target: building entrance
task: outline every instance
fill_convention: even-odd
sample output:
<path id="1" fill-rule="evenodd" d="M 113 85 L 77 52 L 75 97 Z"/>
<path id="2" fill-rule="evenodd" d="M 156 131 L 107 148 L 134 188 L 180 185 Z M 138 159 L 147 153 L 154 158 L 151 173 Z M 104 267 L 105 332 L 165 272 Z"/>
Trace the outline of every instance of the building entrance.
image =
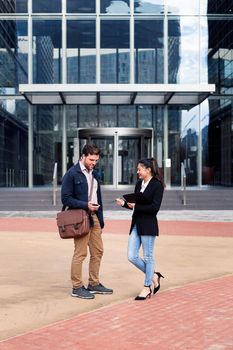
<path id="1" fill-rule="evenodd" d="M 138 159 L 151 157 L 153 146 L 153 129 L 121 128 L 100 128 L 96 129 L 78 129 L 78 136 L 74 145 L 74 163 L 79 159 L 82 148 L 86 142 L 94 142 L 101 150 L 101 157 L 96 168 L 99 173 L 100 180 L 103 185 L 109 185 L 116 188 L 122 185 L 133 185 L 137 179 L 136 170 Z"/>

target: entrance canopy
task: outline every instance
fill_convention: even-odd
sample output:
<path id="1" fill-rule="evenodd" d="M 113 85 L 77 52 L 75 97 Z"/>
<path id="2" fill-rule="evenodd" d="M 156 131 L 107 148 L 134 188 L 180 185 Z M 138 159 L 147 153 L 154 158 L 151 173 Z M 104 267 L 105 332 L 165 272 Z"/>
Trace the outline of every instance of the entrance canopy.
<path id="1" fill-rule="evenodd" d="M 140 105 L 144 104 L 167 105 L 173 105 L 194 106 L 205 100 L 209 95 L 215 91 L 215 84 L 22 84 L 18 87 L 21 93 L 30 104 L 55 104 L 59 105 L 66 104 L 82 104 L 125 105 Z"/>

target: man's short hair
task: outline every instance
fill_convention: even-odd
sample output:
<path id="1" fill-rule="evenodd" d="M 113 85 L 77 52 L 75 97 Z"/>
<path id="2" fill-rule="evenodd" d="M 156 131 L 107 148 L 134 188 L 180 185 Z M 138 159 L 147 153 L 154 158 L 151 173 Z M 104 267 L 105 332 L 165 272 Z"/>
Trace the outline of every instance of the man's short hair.
<path id="1" fill-rule="evenodd" d="M 86 156 L 91 155 L 100 155 L 100 150 L 96 145 L 92 144 L 87 144 L 83 147 L 82 151 L 82 155 Z"/>

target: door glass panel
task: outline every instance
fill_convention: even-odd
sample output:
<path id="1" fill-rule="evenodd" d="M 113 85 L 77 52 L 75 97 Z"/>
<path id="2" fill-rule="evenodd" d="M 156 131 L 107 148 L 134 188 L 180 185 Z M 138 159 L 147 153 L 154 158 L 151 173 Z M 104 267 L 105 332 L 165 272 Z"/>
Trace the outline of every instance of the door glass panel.
<path id="1" fill-rule="evenodd" d="M 144 138 L 142 148 L 142 154 L 141 158 L 150 158 L 151 156 L 151 138 Z"/>
<path id="2" fill-rule="evenodd" d="M 93 138 L 92 140 L 95 145 L 101 150 L 101 156 L 98 163 L 97 164 L 96 169 L 98 172 L 101 184 L 108 185 L 113 184 L 113 166 L 114 144 L 114 138 L 113 136 L 111 137 L 97 138 Z"/>
<path id="3" fill-rule="evenodd" d="M 90 142 L 94 143 L 100 150 L 101 151 L 101 155 L 99 160 L 95 168 L 98 173 L 99 179 L 100 179 L 100 183 L 104 185 L 112 185 L 113 183 L 113 166 L 114 144 L 114 137 L 112 136 L 107 136 L 98 138 L 94 137 L 91 137 L 87 139 L 80 139 L 80 151 L 81 153 L 82 149 L 87 141 Z"/>
<path id="4" fill-rule="evenodd" d="M 136 169 L 137 167 L 137 163 L 140 157 L 141 144 L 140 139 L 139 137 L 135 138 L 123 137 L 119 137 L 118 152 L 118 183 L 128 185 L 135 184 L 137 179 Z"/>

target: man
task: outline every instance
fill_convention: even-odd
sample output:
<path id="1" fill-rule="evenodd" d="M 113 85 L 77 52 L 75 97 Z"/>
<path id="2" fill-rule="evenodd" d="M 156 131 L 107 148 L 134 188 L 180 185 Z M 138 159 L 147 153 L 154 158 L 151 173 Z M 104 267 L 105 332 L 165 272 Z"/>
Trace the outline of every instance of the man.
<path id="1" fill-rule="evenodd" d="M 99 181 L 94 168 L 98 161 L 100 156 L 100 150 L 94 145 L 86 144 L 82 151 L 82 156 L 78 163 L 72 166 L 63 177 L 62 183 L 61 196 L 63 205 L 73 209 L 76 208 L 86 209 L 90 214 L 90 219 L 91 225 L 90 232 L 86 235 L 82 237 L 74 239 L 74 251 L 71 268 L 71 279 L 73 287 L 71 296 L 86 299 L 93 299 L 95 294 L 112 294 L 114 290 L 104 287 L 99 280 L 99 275 L 100 265 L 103 253 L 103 244 L 101 230 L 104 226 L 101 193 Z M 82 264 L 87 255 L 87 247 L 89 247 L 90 256 L 89 267 L 89 279 L 87 288 L 85 288 L 82 279 Z"/>

